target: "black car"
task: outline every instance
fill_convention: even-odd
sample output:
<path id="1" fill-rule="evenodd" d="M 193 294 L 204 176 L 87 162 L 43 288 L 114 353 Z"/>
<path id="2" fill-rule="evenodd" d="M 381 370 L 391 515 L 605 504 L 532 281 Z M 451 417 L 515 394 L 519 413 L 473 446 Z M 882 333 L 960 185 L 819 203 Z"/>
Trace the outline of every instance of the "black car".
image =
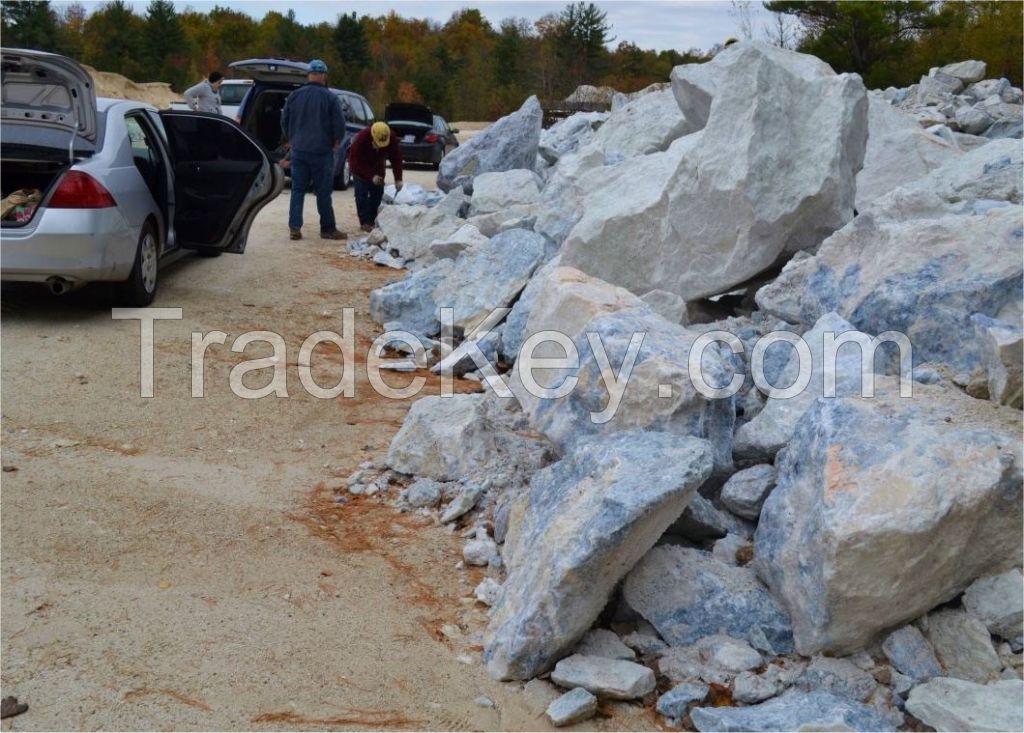
<path id="1" fill-rule="evenodd" d="M 236 120 L 241 127 L 255 137 L 269 150 L 274 152 L 274 156 L 278 161 L 285 155 L 282 147 L 281 112 L 287 97 L 293 90 L 307 82 L 308 64 L 304 62 L 267 58 L 233 62 L 230 66 L 247 74 L 255 81 L 241 102 Z M 374 122 L 374 115 L 367 100 L 361 95 L 350 91 L 331 88 L 341 104 L 346 120 L 347 136 L 335 155 L 335 187 L 343 190 L 347 188 L 350 182 L 347 154 L 353 136 Z"/>
<path id="2" fill-rule="evenodd" d="M 458 129 L 450 127 L 443 118 L 433 113 L 430 108 L 422 104 L 404 103 L 392 103 L 387 106 L 384 119 L 398 138 L 404 162 L 430 164 L 437 170 L 443 157 L 459 145 L 456 136 Z"/>

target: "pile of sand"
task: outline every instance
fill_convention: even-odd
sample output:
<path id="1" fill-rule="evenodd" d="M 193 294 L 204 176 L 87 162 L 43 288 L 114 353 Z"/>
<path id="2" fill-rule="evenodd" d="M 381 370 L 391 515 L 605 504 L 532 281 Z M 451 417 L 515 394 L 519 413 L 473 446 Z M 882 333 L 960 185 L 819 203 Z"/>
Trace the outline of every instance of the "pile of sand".
<path id="1" fill-rule="evenodd" d="M 99 71 L 89 66 L 83 66 L 93 79 L 97 97 L 105 97 L 145 102 L 161 109 L 169 108 L 171 102 L 181 101 L 181 95 L 173 91 L 168 83 L 158 82 L 137 83 L 119 74 Z"/>

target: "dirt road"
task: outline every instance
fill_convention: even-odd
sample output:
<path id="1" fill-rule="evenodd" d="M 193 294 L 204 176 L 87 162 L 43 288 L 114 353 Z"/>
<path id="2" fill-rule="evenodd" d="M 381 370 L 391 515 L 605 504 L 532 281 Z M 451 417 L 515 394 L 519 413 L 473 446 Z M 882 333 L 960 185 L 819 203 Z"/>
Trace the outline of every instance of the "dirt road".
<path id="1" fill-rule="evenodd" d="M 33 288 L 5 287 L 3 301 L 2 692 L 30 703 L 29 713 L 4 721 L 2 729 L 269 729 L 286 728 L 545 729 L 548 723 L 517 685 L 492 681 L 479 663 L 479 634 L 486 621 L 485 609 L 471 600 L 482 573 L 457 570 L 462 540 L 423 517 L 399 514 L 374 498 L 336 505 L 332 489 L 362 462 L 381 459 L 410 404 L 378 397 L 359 366 L 355 399 L 316 400 L 301 388 L 295 368 L 299 345 L 314 330 L 341 330 L 341 308 L 355 307 L 357 361 L 379 329 L 368 319 L 368 291 L 402 275 L 341 255 L 339 244 L 318 239 L 312 198 L 307 198 L 305 240 L 287 241 L 287 192 L 259 215 L 245 256 L 189 257 L 165 269 L 156 307 L 181 307 L 184 319 L 156 323 L 154 398 L 140 398 L 139 323 L 113 320 L 102 289 L 86 289 L 59 300 Z M 288 398 L 239 399 L 229 388 L 229 370 L 241 361 L 270 354 L 253 344 L 244 355 L 229 351 L 234 337 L 253 328 L 278 332 L 288 345 Z M 190 332 L 225 331 L 228 343 L 210 348 L 205 371 L 206 397 L 191 398 Z M 591 724 L 602 728 L 647 727 L 653 722 L 637 708 L 619 704 Z M 315 357 L 313 373 L 324 386 L 340 378 L 340 359 L 326 350 Z M 334 195 L 340 226 L 355 231 L 351 192 Z M 428 183 L 434 176 L 426 172 L 407 175 L 407 181 Z M 245 383 L 260 387 L 268 378 L 252 373 Z M 404 385 L 406 374 L 387 381 Z"/>

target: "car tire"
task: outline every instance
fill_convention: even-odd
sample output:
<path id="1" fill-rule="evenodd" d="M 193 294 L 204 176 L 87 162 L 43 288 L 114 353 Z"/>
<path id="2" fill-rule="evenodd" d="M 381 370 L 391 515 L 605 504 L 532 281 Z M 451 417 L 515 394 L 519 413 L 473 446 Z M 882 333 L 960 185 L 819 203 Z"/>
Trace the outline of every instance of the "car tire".
<path id="1" fill-rule="evenodd" d="M 349 164 L 346 155 L 346 158 L 343 163 L 341 172 L 335 179 L 335 189 L 344 191 L 347 190 L 351 182 L 351 176 L 349 168 Z"/>
<path id="2" fill-rule="evenodd" d="M 158 286 L 159 264 L 159 241 L 153 223 L 147 222 L 142 228 L 136 250 L 135 258 L 129 278 L 117 286 L 116 299 L 120 305 L 131 307 L 145 307 L 150 305 L 155 298 Z"/>

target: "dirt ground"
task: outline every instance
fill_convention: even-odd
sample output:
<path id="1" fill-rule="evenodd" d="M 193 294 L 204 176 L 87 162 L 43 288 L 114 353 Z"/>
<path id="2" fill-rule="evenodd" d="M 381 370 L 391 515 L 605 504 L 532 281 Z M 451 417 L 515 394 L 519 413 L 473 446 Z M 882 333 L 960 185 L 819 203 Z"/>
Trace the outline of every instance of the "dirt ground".
<path id="1" fill-rule="evenodd" d="M 307 196 L 305 240 L 287 240 L 287 192 L 260 213 L 244 256 L 187 257 L 164 269 L 156 307 L 181 307 L 184 319 L 156 323 L 154 398 L 140 398 L 139 323 L 112 320 L 107 290 L 93 286 L 59 299 L 31 286 L 4 287 L 2 303 L 2 625 L 2 693 L 29 703 L 28 713 L 2 722 L 3 730 L 82 729 L 547 729 L 541 707 L 516 684 L 492 681 L 479 661 L 479 642 L 487 611 L 471 598 L 483 572 L 459 570 L 461 539 L 423 516 L 400 514 L 375 498 L 335 504 L 333 489 L 362 462 L 381 460 L 410 403 L 383 399 L 372 390 L 359 366 L 355 399 L 316 400 L 301 388 L 295 367 L 299 346 L 307 335 L 321 329 L 341 331 L 341 308 L 355 307 L 357 362 L 379 330 L 368 318 L 368 293 L 402 274 L 351 259 L 338 243 L 318 239 L 313 198 Z M 244 360 L 270 354 L 255 343 L 243 354 L 229 351 L 234 337 L 253 328 L 278 332 L 288 344 L 288 398 L 240 399 L 229 388 L 229 369 Z M 191 398 L 190 332 L 225 331 L 228 343 L 210 348 L 205 371 L 206 397 Z M 616 703 L 584 727 L 615 729 L 651 728 L 656 721 L 640 706 Z M 313 372 L 322 385 L 333 384 L 342 372 L 337 350 L 315 354 Z M 337 192 L 334 201 L 340 228 L 356 230 L 351 192 Z M 433 183 L 432 172 L 407 174 L 408 182 Z M 264 371 L 245 379 L 254 388 L 268 380 Z M 409 374 L 387 379 L 403 385 Z M 421 395 L 438 391 L 434 380 Z M 485 695 L 494 707 L 475 702 Z"/>

